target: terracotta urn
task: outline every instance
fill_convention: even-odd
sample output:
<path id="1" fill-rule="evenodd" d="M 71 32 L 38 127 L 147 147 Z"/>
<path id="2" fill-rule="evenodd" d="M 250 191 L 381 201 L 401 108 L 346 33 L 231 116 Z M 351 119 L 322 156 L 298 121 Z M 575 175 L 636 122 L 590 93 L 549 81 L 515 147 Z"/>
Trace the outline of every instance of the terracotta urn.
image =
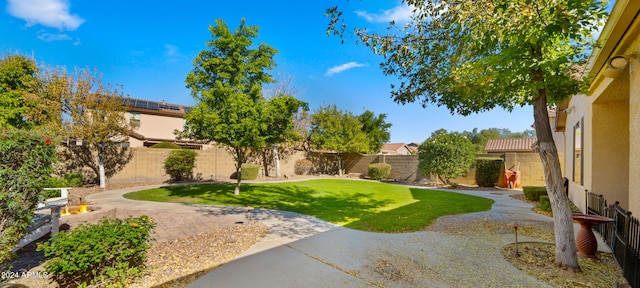
<path id="1" fill-rule="evenodd" d="M 598 245 L 597 240 L 592 230 L 592 225 L 597 224 L 605 223 L 614 221 L 613 219 L 606 217 L 597 215 L 579 214 L 574 214 L 572 218 L 579 223 L 581 227 L 576 238 L 576 243 L 578 251 L 577 253 L 579 257 L 597 258 L 596 254 Z"/>

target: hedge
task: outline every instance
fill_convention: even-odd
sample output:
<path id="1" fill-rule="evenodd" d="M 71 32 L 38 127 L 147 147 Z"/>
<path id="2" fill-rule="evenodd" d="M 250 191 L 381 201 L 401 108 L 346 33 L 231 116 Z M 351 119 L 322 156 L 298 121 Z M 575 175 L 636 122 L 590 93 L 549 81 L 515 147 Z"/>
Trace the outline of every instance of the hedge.
<path id="1" fill-rule="evenodd" d="M 174 149 L 182 149 L 182 147 L 174 143 L 170 142 L 162 142 L 153 145 L 149 147 L 152 148 L 157 148 Z"/>
<path id="2" fill-rule="evenodd" d="M 534 201 L 538 201 L 540 200 L 540 196 L 544 196 L 547 195 L 546 187 L 542 186 L 524 186 L 522 187 L 524 195 L 528 199 Z"/>
<path id="3" fill-rule="evenodd" d="M 537 207 L 539 209 L 545 211 L 552 211 L 550 201 L 548 195 L 540 195 L 539 200 Z"/>
<path id="4" fill-rule="evenodd" d="M 244 163 L 241 167 L 241 180 L 254 180 L 257 178 L 259 170 L 259 165 L 255 164 L 248 163 Z"/>
<path id="5" fill-rule="evenodd" d="M 368 176 L 372 179 L 379 180 L 387 178 L 390 174 L 391 170 L 391 165 L 384 163 L 374 163 L 376 164 L 372 164 L 368 165 Z"/>
<path id="6" fill-rule="evenodd" d="M 494 187 L 500 177 L 500 173 L 503 165 L 503 159 L 496 157 L 481 157 L 476 159 L 476 167 L 475 180 L 478 186 L 485 187 Z"/>
<path id="7" fill-rule="evenodd" d="M 164 168 L 166 173 L 170 176 L 172 181 L 179 181 L 188 180 L 192 178 L 193 171 L 195 164 L 197 154 L 194 150 L 184 149 L 180 149 L 171 151 L 167 157 L 164 162 Z"/>

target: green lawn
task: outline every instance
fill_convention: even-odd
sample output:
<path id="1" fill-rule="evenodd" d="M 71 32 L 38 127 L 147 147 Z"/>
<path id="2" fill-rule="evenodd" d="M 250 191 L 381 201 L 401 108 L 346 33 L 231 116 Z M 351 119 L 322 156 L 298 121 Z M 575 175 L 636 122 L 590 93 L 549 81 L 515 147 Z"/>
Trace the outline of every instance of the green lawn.
<path id="1" fill-rule="evenodd" d="M 332 179 L 320 179 L 295 182 L 252 184 L 242 184 L 240 196 L 233 196 L 234 184 L 204 184 L 181 186 L 169 186 L 125 194 L 125 198 L 137 200 L 232 206 L 251 206 L 255 208 L 261 208 L 291 211 L 309 215 L 340 225 L 358 230 L 382 232 L 409 232 L 419 230 L 429 225 L 439 217 L 446 215 L 484 211 L 489 210 L 495 201 L 489 199 L 449 192 L 412 188 L 402 185 L 375 182 Z"/>

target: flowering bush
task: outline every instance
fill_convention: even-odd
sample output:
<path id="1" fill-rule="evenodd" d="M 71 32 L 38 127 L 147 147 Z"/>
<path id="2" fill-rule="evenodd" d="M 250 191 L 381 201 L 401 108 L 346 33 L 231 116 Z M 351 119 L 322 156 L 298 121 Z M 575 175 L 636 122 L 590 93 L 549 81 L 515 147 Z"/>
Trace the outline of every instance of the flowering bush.
<path id="1" fill-rule="evenodd" d="M 116 287 L 126 286 L 131 280 L 143 272 L 146 255 L 146 251 L 150 246 L 151 234 L 156 224 L 153 220 L 146 216 L 136 218 L 116 219 L 105 219 L 95 225 L 81 224 L 73 230 L 67 233 L 63 231 L 59 233 L 51 240 L 43 244 L 37 249 L 45 252 L 45 256 L 52 257 L 45 265 L 45 269 L 61 287 L 107 286 L 105 284 Z"/>
<path id="2" fill-rule="evenodd" d="M 38 132 L 10 129 L 0 130 L 0 258 L 0 265 L 10 259 L 12 250 L 17 244 L 20 238 L 24 236 L 26 229 L 30 223 L 39 200 L 43 200 L 42 189 L 46 180 L 53 171 L 53 165 L 58 157 L 52 139 Z"/>

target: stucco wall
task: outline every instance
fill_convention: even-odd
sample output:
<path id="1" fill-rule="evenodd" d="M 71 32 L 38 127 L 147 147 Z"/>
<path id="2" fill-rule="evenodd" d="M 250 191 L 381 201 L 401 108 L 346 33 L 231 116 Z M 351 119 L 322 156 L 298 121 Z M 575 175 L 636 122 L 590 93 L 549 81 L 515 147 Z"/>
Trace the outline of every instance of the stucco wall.
<path id="1" fill-rule="evenodd" d="M 125 168 L 109 180 L 110 183 L 139 183 L 162 182 L 167 181 L 171 178 L 164 171 L 164 162 L 166 158 L 173 149 L 159 149 L 140 147 L 132 148 L 134 154 L 132 159 Z M 194 178 L 202 180 L 220 180 L 229 179 L 235 171 L 235 162 L 232 156 L 226 148 L 213 146 L 209 149 L 205 150 L 194 150 L 197 154 L 194 172 Z M 308 153 L 301 151 L 281 151 L 279 155 L 281 171 L 281 175 L 293 175 L 295 170 L 295 162 L 300 159 L 310 158 Z M 334 155 L 317 155 L 313 157 L 317 160 L 324 156 L 324 160 L 327 165 L 337 166 Z M 256 158 L 249 162 L 253 162 L 261 166 L 259 175 L 265 175 L 262 165 Z M 275 166 L 271 165 L 268 173 L 272 176 L 276 175 Z M 320 171 L 317 165 L 315 173 L 321 173 L 326 174 L 326 171 Z M 338 171 L 334 169 L 331 171 Z"/>
<path id="2" fill-rule="evenodd" d="M 560 164 L 564 164 L 563 176 L 569 179 L 569 198 L 574 204 L 584 212 L 586 206 L 585 189 L 591 189 L 591 179 L 592 181 L 591 164 L 592 158 L 587 155 L 591 155 L 592 145 L 590 145 L 592 136 L 590 130 L 592 126 L 592 122 L 590 108 L 592 107 L 587 103 L 591 100 L 584 95 L 576 95 L 571 98 L 568 110 L 570 111 L 566 119 L 566 129 L 564 133 L 565 155 L 559 159 L 564 159 Z M 573 165 L 574 151 L 574 141 L 573 132 L 576 124 L 583 119 L 584 142 L 581 148 L 584 157 L 583 178 L 583 185 L 574 180 L 574 169 Z"/>
<path id="3" fill-rule="evenodd" d="M 109 180 L 110 183 L 139 183 L 168 181 L 170 177 L 164 171 L 163 164 L 172 149 L 158 149 L 138 147 L 133 149 L 134 154 L 133 158 L 125 168 Z M 386 163 L 391 165 L 392 169 L 389 178 L 405 182 L 417 183 L 425 178 L 418 169 L 418 155 L 372 155 L 348 154 L 343 157 L 343 165 L 348 173 L 367 175 L 369 164 L 378 163 Z M 196 150 L 197 155 L 194 176 L 202 180 L 217 180 L 228 179 L 235 172 L 234 159 L 224 147 L 214 147 L 207 150 Z M 313 163 L 312 174 L 337 174 L 337 159 L 335 154 L 328 154 L 312 153 L 301 151 L 280 152 L 281 175 L 295 175 L 295 162 L 300 159 L 310 159 Z M 521 185 L 544 186 L 544 181 L 539 158 L 536 153 L 506 153 L 508 167 L 519 163 L 522 172 Z M 471 185 L 475 184 L 475 170 L 473 167 L 466 176 L 450 180 L 453 182 Z M 271 164 L 268 175 L 275 176 L 275 167 Z M 260 175 L 265 175 L 261 167 Z M 430 177 L 432 181 L 436 178 Z M 258 164 L 263 164 L 251 161 Z"/>
<path id="4" fill-rule="evenodd" d="M 630 187 L 629 194 L 629 210 L 637 214 L 640 214 L 640 177 L 637 176 L 640 175 L 640 62 L 637 58 L 633 58 L 630 62 L 630 85 L 629 94 L 630 92 L 629 103 L 630 108 L 629 115 L 629 141 L 630 145 L 629 156 L 629 169 L 628 186 Z M 634 48 L 637 54 L 640 52 L 640 41 L 637 41 Z M 636 36 L 638 33 L 636 30 Z"/>
<path id="5" fill-rule="evenodd" d="M 628 101 L 613 101 L 600 104 L 594 103 L 592 107 L 593 118 L 592 137 L 592 169 L 591 192 L 606 195 L 604 199 L 612 199 L 608 201 L 619 201 L 622 208 L 629 209 L 628 197 L 629 185 L 628 179 L 629 175 L 629 113 Z"/>
<path id="6" fill-rule="evenodd" d="M 634 186 L 639 184 L 634 176 L 640 174 L 640 168 L 633 173 L 634 162 L 640 155 L 636 143 L 640 140 L 638 134 L 638 117 L 638 103 L 634 104 L 637 99 L 638 91 L 632 92 L 637 81 L 629 81 L 634 76 L 625 70 L 616 78 L 602 78 L 598 83 L 590 96 L 579 95 L 572 97 L 569 107 L 574 109 L 567 117 L 565 136 L 565 148 L 566 154 L 564 158 L 566 175 L 569 180 L 570 198 L 574 204 L 584 212 L 586 208 L 585 190 L 598 194 L 602 194 L 607 201 L 611 203 L 618 201 L 621 207 L 632 211 L 640 208 L 640 200 L 637 200 L 637 208 L 633 208 L 633 203 L 640 195 L 632 196 Z M 581 148 L 584 156 L 584 177 L 582 185 L 573 180 L 573 154 L 574 148 L 573 127 L 584 116 L 584 142 Z M 629 97 L 630 93 L 635 93 L 636 97 Z"/>
<path id="7" fill-rule="evenodd" d="M 171 139 L 175 139 L 174 130 L 182 131 L 184 124 L 184 119 L 180 117 L 174 117 L 153 115 L 140 113 L 140 126 L 135 129 L 135 132 L 150 138 Z M 132 141 L 131 146 L 138 145 L 140 141 L 136 142 Z M 126 119 L 130 119 L 130 113 L 126 113 Z"/>
<path id="8" fill-rule="evenodd" d="M 520 187 L 525 186 L 544 186 L 546 185 L 543 166 L 538 153 L 532 152 L 511 152 L 509 153 L 494 153 L 489 155 L 496 157 L 502 157 L 505 161 L 505 165 L 507 169 L 516 170 L 520 171 Z M 506 186 L 502 178 L 498 182 L 500 186 Z M 560 152 L 558 154 L 559 159 L 563 159 L 565 154 Z M 561 169 L 564 171 L 563 161 L 560 160 Z"/>

